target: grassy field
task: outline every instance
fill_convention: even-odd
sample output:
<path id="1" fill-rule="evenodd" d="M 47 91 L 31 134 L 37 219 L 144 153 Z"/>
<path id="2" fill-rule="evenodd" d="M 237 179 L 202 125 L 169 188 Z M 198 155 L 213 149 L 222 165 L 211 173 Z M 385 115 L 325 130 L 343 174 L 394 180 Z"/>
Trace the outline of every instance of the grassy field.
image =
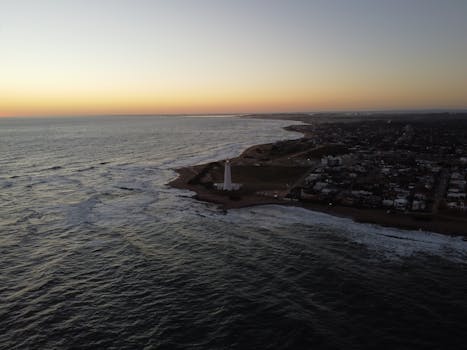
<path id="1" fill-rule="evenodd" d="M 232 168 L 232 182 L 241 183 L 245 189 L 264 190 L 282 190 L 287 189 L 287 184 L 293 184 L 298 179 L 305 174 L 308 168 L 304 167 L 265 166 L 260 167 L 252 165 L 234 165 Z M 214 182 L 223 182 L 223 168 L 220 167 L 212 171 L 211 175 L 212 175 Z"/>

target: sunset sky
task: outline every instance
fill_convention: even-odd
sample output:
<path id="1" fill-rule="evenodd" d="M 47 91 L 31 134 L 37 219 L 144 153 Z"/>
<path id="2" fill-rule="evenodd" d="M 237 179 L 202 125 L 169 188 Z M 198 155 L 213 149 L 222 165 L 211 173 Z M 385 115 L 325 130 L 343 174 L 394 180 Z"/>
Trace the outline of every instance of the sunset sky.
<path id="1" fill-rule="evenodd" d="M 467 108 L 467 1 L 463 0 L 321 0 L 185 0 L 0 0 L 0 116 L 41 115 L 220 113 L 317 111 L 321 110 Z"/>

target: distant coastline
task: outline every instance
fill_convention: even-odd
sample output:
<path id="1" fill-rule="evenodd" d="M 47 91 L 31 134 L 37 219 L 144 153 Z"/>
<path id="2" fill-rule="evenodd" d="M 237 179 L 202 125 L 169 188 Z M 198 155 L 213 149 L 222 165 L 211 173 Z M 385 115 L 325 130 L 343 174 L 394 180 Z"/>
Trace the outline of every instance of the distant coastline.
<path id="1" fill-rule="evenodd" d="M 380 208 L 361 208 L 318 201 L 311 201 L 299 200 L 290 196 L 290 190 L 294 183 L 302 181 L 310 166 L 293 163 L 287 156 L 287 147 L 296 147 L 297 142 L 305 143 L 310 141 L 312 134 L 309 127 L 313 124 L 328 123 L 355 123 L 365 120 L 380 121 L 390 119 L 394 120 L 410 118 L 411 121 L 419 120 L 460 118 L 467 118 L 467 115 L 447 112 L 433 113 L 421 113 L 392 114 L 388 113 L 361 114 L 355 113 L 277 114 L 264 114 L 242 115 L 241 118 L 253 118 L 298 121 L 304 125 L 292 125 L 285 127 L 286 130 L 303 133 L 303 137 L 299 140 L 283 141 L 273 144 L 256 145 L 248 148 L 237 157 L 230 160 L 233 166 L 233 177 L 246 185 L 241 190 L 232 192 L 219 191 L 212 188 L 212 183 L 221 181 L 223 168 L 223 163 L 219 161 L 174 169 L 178 174 L 177 178 L 168 184 L 174 188 L 190 190 L 195 193 L 194 197 L 198 200 L 217 204 L 224 210 L 270 204 L 290 206 L 295 206 L 336 216 L 350 218 L 357 222 L 376 224 L 383 226 L 403 229 L 428 231 L 446 234 L 467 236 L 467 215 L 454 217 L 442 215 L 431 216 L 425 215 L 407 215 L 403 213 L 393 211 L 389 215 L 387 210 Z M 285 155 L 275 154 L 277 146 L 286 149 Z"/>

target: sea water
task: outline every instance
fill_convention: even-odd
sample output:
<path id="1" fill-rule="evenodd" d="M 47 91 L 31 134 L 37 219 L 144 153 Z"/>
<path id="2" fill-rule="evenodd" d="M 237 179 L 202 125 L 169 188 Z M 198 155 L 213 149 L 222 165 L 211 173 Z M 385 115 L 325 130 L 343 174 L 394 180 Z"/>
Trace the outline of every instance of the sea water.
<path id="1" fill-rule="evenodd" d="M 461 238 L 425 232 L 406 231 L 356 223 L 351 220 L 291 207 L 263 206 L 222 212 L 215 205 L 194 200 L 191 192 L 170 188 L 166 184 L 176 176 L 173 168 L 233 157 L 250 145 L 300 137 L 281 128 L 294 122 L 223 117 L 127 117 L 0 119 L 0 349 L 225 349 L 292 349 L 465 348 L 467 305 L 467 242 Z"/>

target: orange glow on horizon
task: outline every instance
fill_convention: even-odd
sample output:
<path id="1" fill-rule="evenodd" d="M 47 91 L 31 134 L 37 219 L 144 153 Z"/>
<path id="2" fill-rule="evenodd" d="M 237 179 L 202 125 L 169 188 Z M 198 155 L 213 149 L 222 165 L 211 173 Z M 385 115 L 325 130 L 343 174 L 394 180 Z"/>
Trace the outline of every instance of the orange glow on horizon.
<path id="1" fill-rule="evenodd" d="M 236 2 L 138 1 L 123 0 L 111 3 L 87 0 L 62 2 L 50 0 L 38 1 L 10 1 L 0 10 L 2 51 L 0 69 L 0 116 L 41 116 L 119 114 L 216 114 L 334 111 L 342 110 L 467 109 L 467 22 L 465 18 L 467 2 L 432 2 L 426 7 L 421 0 L 408 3 L 363 1 L 358 5 L 345 1 L 328 2 L 299 0 L 270 2 L 253 0 Z"/>
<path id="2" fill-rule="evenodd" d="M 244 87 L 213 90 L 197 90 L 189 89 L 160 92 L 114 91 L 101 92 L 65 91 L 53 93 L 46 91 L 39 93 L 31 91 L 27 92 L 2 92 L 0 99 L 0 117 L 16 116 L 46 116 L 136 114 L 226 114 L 251 113 L 307 112 L 335 110 L 375 110 L 394 109 L 451 108 L 465 109 L 467 105 L 462 103 L 463 99 L 462 89 L 451 91 L 445 95 L 440 95 L 438 89 L 426 87 L 415 91 L 409 87 L 405 90 L 395 88 L 368 86 L 327 86 L 323 85 L 318 89 L 300 87 L 284 91 L 279 87 L 269 87 L 264 89 Z"/>

